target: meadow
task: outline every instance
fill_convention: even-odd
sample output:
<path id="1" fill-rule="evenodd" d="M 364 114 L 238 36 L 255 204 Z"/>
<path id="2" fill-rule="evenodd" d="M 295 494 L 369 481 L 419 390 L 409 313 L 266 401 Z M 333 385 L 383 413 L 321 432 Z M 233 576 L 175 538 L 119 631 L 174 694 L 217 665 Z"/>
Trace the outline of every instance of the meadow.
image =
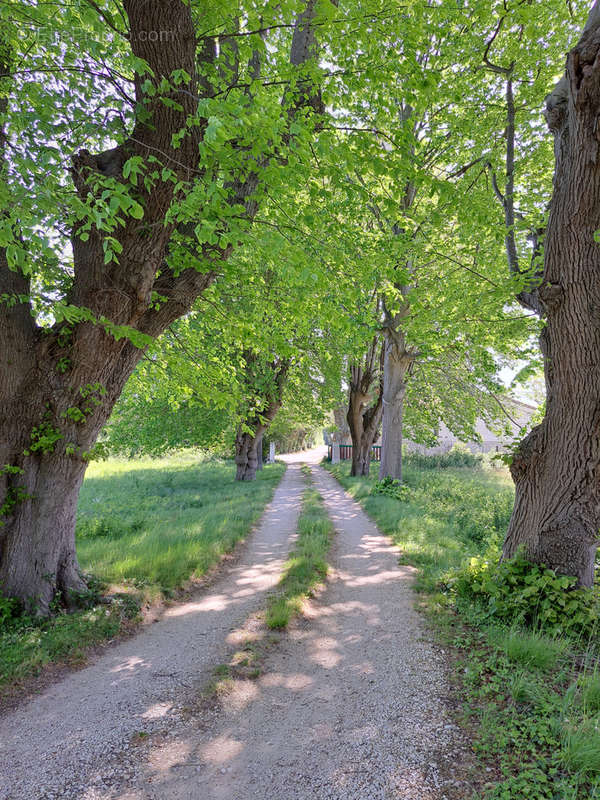
<path id="1" fill-rule="evenodd" d="M 89 470 L 80 495 L 76 533 L 78 557 L 83 570 L 116 587 L 131 587 L 167 596 L 191 578 L 200 577 L 240 540 L 245 537 L 262 512 L 284 470 L 283 464 L 266 465 L 255 482 L 236 482 L 234 465 L 231 461 L 207 460 L 190 453 L 161 459 L 115 460 L 93 464 Z"/>

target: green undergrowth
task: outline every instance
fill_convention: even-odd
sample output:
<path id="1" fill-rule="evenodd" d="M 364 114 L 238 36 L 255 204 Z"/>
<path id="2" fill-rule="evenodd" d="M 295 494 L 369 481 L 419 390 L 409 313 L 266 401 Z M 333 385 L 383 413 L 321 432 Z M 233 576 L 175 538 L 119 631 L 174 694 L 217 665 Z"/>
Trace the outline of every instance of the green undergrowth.
<path id="1" fill-rule="evenodd" d="M 70 614 L 64 613 L 57 601 L 56 615 L 45 622 L 21 615 L 13 602 L 0 598 L 0 690 L 5 690 L 40 671 L 51 662 L 81 663 L 90 646 L 115 636 L 132 626 L 143 602 L 171 596 L 189 580 L 200 577 L 249 532 L 262 513 L 285 469 L 282 464 L 267 465 L 254 483 L 234 481 L 235 468 L 232 462 L 204 460 L 199 456 L 188 453 L 158 460 L 111 460 L 90 465 L 80 496 L 76 533 L 78 557 L 84 574 L 91 575 L 89 596 L 82 598 L 86 609 Z"/>
<path id="2" fill-rule="evenodd" d="M 482 466 L 438 469 L 413 463 L 406 466 L 404 488 L 377 491 L 376 478 L 350 478 L 348 464 L 325 465 L 361 504 L 382 530 L 403 548 L 402 562 L 417 566 L 416 588 L 423 609 L 451 661 L 453 679 L 461 707 L 459 718 L 467 731 L 477 763 L 470 777 L 478 800 L 600 800 L 600 650 L 598 646 L 598 592 L 574 590 L 573 581 L 542 567 L 533 567 L 520 557 L 498 566 L 499 548 L 508 523 L 513 501 L 512 483 L 506 471 Z"/>
<path id="3" fill-rule="evenodd" d="M 0 694 L 18 688 L 23 680 L 39 673 L 50 663 L 60 662 L 73 667 L 85 663 L 87 653 L 91 647 L 120 634 L 133 625 L 139 614 L 140 602 L 139 598 L 123 594 L 112 598 L 110 603 L 100 603 L 100 596 L 89 598 L 93 604 L 90 608 L 70 614 L 60 612 L 50 619 L 42 621 L 12 613 L 6 613 L 0 624 Z"/>
<path id="4" fill-rule="evenodd" d="M 266 624 L 270 629 L 284 628 L 293 616 L 301 612 L 303 603 L 324 580 L 328 572 L 327 557 L 333 534 L 333 526 L 326 512 L 319 494 L 316 490 L 309 488 L 304 492 L 302 509 L 298 522 L 298 537 L 294 549 L 285 565 L 278 592 L 270 597 L 267 607 Z"/>

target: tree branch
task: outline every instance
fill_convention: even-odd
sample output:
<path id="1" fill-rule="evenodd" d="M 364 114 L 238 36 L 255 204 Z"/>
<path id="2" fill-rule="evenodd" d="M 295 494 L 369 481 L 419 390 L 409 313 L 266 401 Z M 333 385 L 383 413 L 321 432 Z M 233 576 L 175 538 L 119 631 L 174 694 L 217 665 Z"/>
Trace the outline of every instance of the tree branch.
<path id="1" fill-rule="evenodd" d="M 492 35 L 486 44 L 483 56 L 483 62 L 487 68 L 496 73 L 506 75 L 510 75 L 514 66 L 514 62 L 512 62 L 510 67 L 503 67 L 492 63 L 489 59 L 489 52 L 502 27 L 505 17 L 506 16 L 501 16 L 495 29 Z"/>

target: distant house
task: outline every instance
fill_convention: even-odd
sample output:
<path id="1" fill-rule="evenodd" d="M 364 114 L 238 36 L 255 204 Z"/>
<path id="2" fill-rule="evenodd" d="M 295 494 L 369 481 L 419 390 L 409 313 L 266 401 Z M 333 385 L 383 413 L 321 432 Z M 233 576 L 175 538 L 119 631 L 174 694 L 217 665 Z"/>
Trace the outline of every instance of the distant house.
<path id="1" fill-rule="evenodd" d="M 510 417 L 503 417 L 502 423 L 505 428 L 507 423 L 512 431 L 508 434 L 499 434 L 491 430 L 483 420 L 477 420 L 475 427 L 476 432 L 480 438 L 480 441 L 461 442 L 447 427 L 442 421 L 440 425 L 437 445 L 430 447 L 419 444 L 408 439 L 404 439 L 404 445 L 409 452 L 417 452 L 427 455 L 436 455 L 448 452 L 454 445 L 461 444 L 474 453 L 499 452 L 511 444 L 522 428 L 530 425 L 532 417 L 538 411 L 536 407 L 511 398 L 503 402 Z"/>

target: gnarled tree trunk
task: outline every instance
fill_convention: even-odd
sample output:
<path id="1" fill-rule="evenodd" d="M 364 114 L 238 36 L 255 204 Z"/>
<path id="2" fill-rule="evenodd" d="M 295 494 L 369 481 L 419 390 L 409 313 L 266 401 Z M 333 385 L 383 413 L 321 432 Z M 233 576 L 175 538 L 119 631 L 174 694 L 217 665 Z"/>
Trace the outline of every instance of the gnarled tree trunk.
<path id="1" fill-rule="evenodd" d="M 369 475 L 372 448 L 378 434 L 382 413 L 382 350 L 378 346 L 378 340 L 374 339 L 361 365 L 351 365 L 347 420 L 352 440 L 352 455 L 351 476 L 364 476 Z M 377 389 L 374 387 L 379 376 Z"/>
<path id="2" fill-rule="evenodd" d="M 244 430 L 240 427 L 237 432 L 235 444 L 236 480 L 241 481 L 251 481 L 256 479 L 256 473 L 258 469 L 258 438 L 256 434 L 251 434 Z"/>
<path id="3" fill-rule="evenodd" d="M 545 243 L 544 270 L 538 294 L 547 323 L 542 338 L 547 389 L 546 418 L 522 442 L 510 466 L 516 489 L 515 505 L 504 544 L 503 557 L 512 557 L 521 547 L 529 560 L 547 565 L 560 573 L 577 576 L 580 586 L 592 585 L 600 519 L 600 247 L 595 239 L 600 226 L 600 10 L 596 2 L 580 41 L 567 57 L 566 74 L 547 100 L 546 120 L 555 138 L 555 180 Z"/>

